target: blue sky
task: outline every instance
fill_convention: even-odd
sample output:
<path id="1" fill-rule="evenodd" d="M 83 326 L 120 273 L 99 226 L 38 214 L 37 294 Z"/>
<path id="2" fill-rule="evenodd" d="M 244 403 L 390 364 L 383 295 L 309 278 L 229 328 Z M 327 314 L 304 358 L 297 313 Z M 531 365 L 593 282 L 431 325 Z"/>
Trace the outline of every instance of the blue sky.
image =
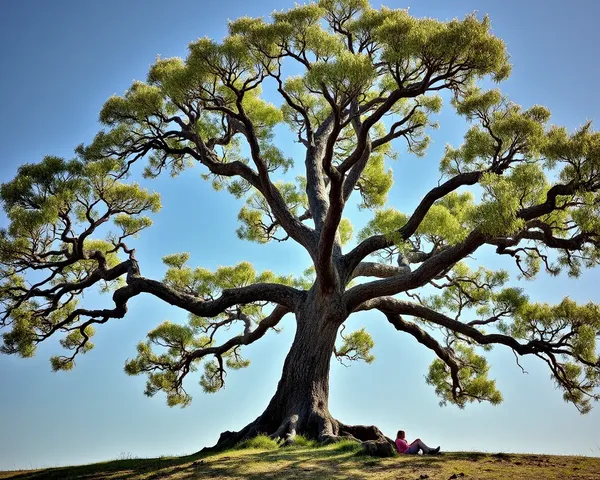
<path id="1" fill-rule="evenodd" d="M 187 384 L 195 399 L 190 407 L 170 409 L 160 394 L 150 399 L 143 396 L 144 377 L 126 377 L 123 362 L 135 354 L 135 344 L 163 320 L 183 321 L 186 315 L 150 297 L 135 297 L 126 318 L 112 321 L 98 329 L 95 350 L 79 359 L 73 372 L 51 374 L 48 358 L 60 350 L 55 341 L 42 345 L 32 360 L 0 356 L 0 426 L 0 469 L 43 467 L 113 459 L 124 453 L 140 457 L 189 453 L 215 443 L 221 430 L 237 430 L 261 413 L 274 392 L 294 330 L 292 318 L 286 317 L 282 334 L 270 334 L 245 350 L 252 363 L 249 369 L 228 374 L 226 388 L 215 395 L 202 394 L 194 377 Z M 186 44 L 200 36 L 223 37 L 227 21 L 244 15 L 259 16 L 293 5 L 292 1 L 191 0 L 171 2 L 167 11 L 159 0 L 84 2 L 65 0 L 58 2 L 0 2 L 0 51 L 2 62 L 0 81 L 0 182 L 10 181 L 20 163 L 39 161 L 46 154 L 70 157 L 76 144 L 89 142 L 98 129 L 97 119 L 102 103 L 113 93 L 123 93 L 134 79 L 143 79 L 155 57 L 186 56 Z M 345 423 L 376 424 L 391 437 L 398 428 L 448 450 L 470 450 L 600 455 L 600 409 L 582 417 L 575 408 L 564 403 L 543 365 L 531 359 L 523 359 L 526 375 L 516 366 L 512 352 L 496 348 L 490 354 L 491 371 L 506 399 L 500 407 L 474 403 L 462 411 L 455 407 L 440 407 L 431 387 L 423 382 L 432 353 L 394 330 L 381 316 L 364 315 L 351 319 L 349 329 L 366 325 L 376 341 L 374 365 L 354 364 L 349 369 L 332 360 L 330 411 Z M 513 76 L 501 86 L 511 99 L 525 106 L 536 103 L 548 106 L 553 113 L 552 122 L 573 128 L 600 115 L 600 101 L 595 87 L 600 70 L 597 60 L 599 3 L 589 0 L 568 5 L 558 0 L 505 1 L 443 0 L 403 2 L 388 0 L 389 7 L 411 8 L 412 15 L 448 19 L 477 10 L 491 15 L 494 32 L 506 41 L 513 65 Z M 162 193 L 164 208 L 136 245 L 143 275 L 159 279 L 165 273 L 159 257 L 169 253 L 191 251 L 191 264 L 212 268 L 250 259 L 258 270 L 269 268 L 281 273 L 301 272 L 307 265 L 307 256 L 291 243 L 263 246 L 238 241 L 235 232 L 239 204 L 225 193 L 215 193 L 200 178 L 201 168 L 194 168 L 176 179 L 161 178 L 145 185 Z M 465 125 L 445 109 L 427 157 L 419 160 L 405 154 L 399 143 L 400 157 L 393 166 L 397 178 L 389 203 L 408 212 L 437 179 L 437 164 L 445 143 L 460 144 Z M 520 284 L 534 300 L 556 302 L 567 295 L 578 301 L 599 301 L 600 272 L 594 270 L 575 281 L 562 277 Z M 484 251 L 477 255 L 477 261 L 513 269 Z M 367 218 L 363 215 L 354 215 L 358 228 Z"/>

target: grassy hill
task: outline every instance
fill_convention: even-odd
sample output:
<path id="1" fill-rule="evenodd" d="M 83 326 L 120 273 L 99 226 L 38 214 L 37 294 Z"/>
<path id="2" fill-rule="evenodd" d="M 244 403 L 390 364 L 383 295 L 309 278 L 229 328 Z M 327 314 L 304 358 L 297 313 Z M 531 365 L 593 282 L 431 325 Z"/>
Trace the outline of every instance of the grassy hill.
<path id="1" fill-rule="evenodd" d="M 0 479 L 37 480 L 65 480 L 74 479 L 97 480 L 104 479 L 127 480 L 187 480 L 211 478 L 232 480 L 237 479 L 272 480 L 280 479 L 343 480 L 425 479 L 436 480 L 463 479 L 510 479 L 529 480 L 576 479 L 587 480 L 600 479 L 600 458 L 522 454 L 489 454 L 470 452 L 447 453 L 437 456 L 398 456 L 391 458 L 375 458 L 362 455 L 356 444 L 344 443 L 317 448 L 311 445 L 279 449 L 247 448 L 208 455 L 199 454 L 183 457 L 165 457 L 153 459 L 141 459 L 119 460 L 83 466 L 53 468 L 31 471 L 0 472 Z"/>

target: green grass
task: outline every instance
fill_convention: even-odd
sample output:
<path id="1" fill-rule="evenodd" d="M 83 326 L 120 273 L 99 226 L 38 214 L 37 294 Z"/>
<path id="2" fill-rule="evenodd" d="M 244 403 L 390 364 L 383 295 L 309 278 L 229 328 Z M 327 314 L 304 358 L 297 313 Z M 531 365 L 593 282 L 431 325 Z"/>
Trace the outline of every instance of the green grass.
<path id="1" fill-rule="evenodd" d="M 258 436 L 240 443 L 234 449 L 248 449 L 271 450 L 280 448 L 280 445 L 276 441 L 265 435 L 260 435 Z M 289 448 L 318 448 L 319 444 L 317 441 L 308 439 L 302 435 L 297 435 L 294 439 L 294 446 Z M 352 444 L 356 447 L 357 443 L 355 442 L 347 442 Z M 346 443 L 341 441 L 340 446 Z"/>
<path id="2" fill-rule="evenodd" d="M 308 439 L 302 435 L 297 435 L 294 440 L 295 442 L 295 447 L 304 448 L 317 448 L 321 445 L 318 444 L 320 443 L 315 440 Z"/>
<path id="3" fill-rule="evenodd" d="M 250 449 L 269 450 L 273 450 L 279 448 L 278 442 L 265 435 L 259 435 L 243 442 L 237 445 L 236 449 Z"/>
<path id="4" fill-rule="evenodd" d="M 457 452 L 436 456 L 399 456 L 383 459 L 361 455 L 356 443 L 346 442 L 316 448 L 307 441 L 307 446 L 296 446 L 289 448 L 255 448 L 250 445 L 218 454 L 150 459 L 127 459 L 82 466 L 53 468 L 33 471 L 0 472 L 0 479 L 37 480 L 102 480 L 106 479 L 123 480 L 189 480 L 210 478 L 228 480 L 248 479 L 253 480 L 302 479 L 309 480 L 393 480 L 427 478 L 431 480 L 447 480 L 452 477 L 466 480 L 481 479 L 556 480 L 561 479 L 600 480 L 600 458 L 556 456 L 525 454 L 494 454 L 470 452 Z"/>
<path id="5" fill-rule="evenodd" d="M 361 452 L 362 448 L 360 443 L 352 440 L 343 440 L 337 443 L 336 443 L 331 446 L 332 450 L 339 452 L 348 452 L 357 453 Z"/>

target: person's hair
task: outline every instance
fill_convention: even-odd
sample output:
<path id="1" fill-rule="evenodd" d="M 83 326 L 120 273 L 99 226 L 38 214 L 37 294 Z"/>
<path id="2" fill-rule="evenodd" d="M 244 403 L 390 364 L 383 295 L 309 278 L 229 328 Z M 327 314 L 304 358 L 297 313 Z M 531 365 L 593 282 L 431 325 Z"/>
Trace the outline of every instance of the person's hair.
<path id="1" fill-rule="evenodd" d="M 401 437 L 405 437 L 405 431 L 401 430 L 400 429 L 397 433 L 397 437 L 396 437 L 397 439 Z"/>

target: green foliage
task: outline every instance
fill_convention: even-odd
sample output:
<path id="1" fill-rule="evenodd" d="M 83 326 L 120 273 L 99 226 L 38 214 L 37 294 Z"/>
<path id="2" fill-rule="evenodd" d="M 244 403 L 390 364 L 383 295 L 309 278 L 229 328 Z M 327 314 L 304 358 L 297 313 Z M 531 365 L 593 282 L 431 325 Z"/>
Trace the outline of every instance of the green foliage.
<path id="1" fill-rule="evenodd" d="M 474 209 L 472 221 L 483 233 L 493 236 L 510 235 L 515 233 L 524 226 L 524 221 L 516 217 L 520 207 L 518 195 L 516 196 L 510 181 L 506 178 L 495 174 L 484 174 L 480 182 L 481 185 L 484 189 L 483 201 Z"/>
<path id="2" fill-rule="evenodd" d="M 82 330 L 75 330 L 69 333 L 65 338 L 60 341 L 61 345 L 66 349 L 73 350 L 80 346 L 84 338 L 84 336 L 89 338 L 94 335 L 95 331 L 92 325 L 88 325 Z M 84 349 L 89 350 L 93 348 L 93 345 L 89 343 L 85 343 Z"/>
<path id="3" fill-rule="evenodd" d="M 490 22 L 487 16 L 480 22 L 475 15 L 469 15 L 463 20 L 454 20 L 444 23 L 429 18 L 419 19 L 410 16 L 407 10 L 394 10 L 382 9 L 379 15 L 370 15 L 371 26 L 380 23 L 374 30 L 377 39 L 383 46 L 383 59 L 398 67 L 401 77 L 410 76 L 421 64 L 437 65 L 439 73 L 460 65 L 467 69 L 465 80 L 491 73 L 496 81 L 503 80 L 510 74 L 510 67 L 504 44 L 505 43 L 489 34 Z M 407 63 L 406 59 L 415 59 Z"/>
<path id="4" fill-rule="evenodd" d="M 221 389 L 224 385 L 223 379 L 220 374 L 219 367 L 218 363 L 213 360 L 211 361 L 207 361 L 204 365 L 204 372 L 201 377 L 199 382 L 203 389 L 207 393 L 215 393 Z"/>
<path id="5" fill-rule="evenodd" d="M 133 125 L 137 123 L 142 122 L 148 117 L 154 116 L 161 113 L 163 106 L 163 96 L 159 88 L 155 86 L 136 81 L 132 85 L 128 90 L 124 97 L 114 96 L 110 97 L 105 103 L 100 113 L 100 120 L 104 125 L 112 126 L 119 123 Z"/>
<path id="6" fill-rule="evenodd" d="M 383 234 L 395 241 L 399 241 L 400 239 L 396 231 L 405 224 L 408 219 L 406 215 L 392 208 L 385 208 L 387 209 L 376 210 L 375 213 L 374 218 L 368 222 L 366 226 L 359 232 L 358 236 L 359 242 L 373 235 Z"/>
<path id="7" fill-rule="evenodd" d="M 0 352 L 8 354 L 17 354 L 23 358 L 30 358 L 35 354 L 36 348 L 36 342 L 37 336 L 35 330 L 39 325 L 35 318 L 32 317 L 31 310 L 37 306 L 30 303 L 19 308 L 15 308 L 12 313 L 12 330 L 2 333 L 3 343 L 0 347 Z"/>
<path id="8" fill-rule="evenodd" d="M 420 225 L 417 231 L 418 235 L 422 235 L 429 240 L 441 244 L 454 244 L 464 240 L 469 231 L 468 226 L 468 221 L 473 214 L 473 197 L 471 193 L 467 192 L 463 194 L 453 192 L 444 197 L 430 208 Z"/>
<path id="9" fill-rule="evenodd" d="M 351 222 L 348 218 L 343 218 L 340 223 L 338 228 L 338 232 L 340 236 L 340 241 L 341 245 L 345 245 L 351 240 L 353 233 L 353 227 Z"/>
<path id="10" fill-rule="evenodd" d="M 543 147 L 543 152 L 549 167 L 553 167 L 560 163 L 563 167 L 559 174 L 560 181 L 567 182 L 574 179 L 581 179 L 589 181 L 598 178 L 600 165 L 599 166 L 598 153 L 600 149 L 600 133 L 592 131 L 590 121 L 571 134 L 563 127 L 554 126 L 548 131 L 547 140 Z"/>
<path id="11" fill-rule="evenodd" d="M 537 160 L 547 144 L 546 126 L 551 114 L 545 107 L 535 106 L 523 111 L 521 107 L 510 102 L 497 90 L 483 91 L 473 87 L 467 91 L 464 96 L 456 98 L 453 103 L 458 113 L 465 116 L 468 120 L 478 122 L 467 131 L 463 145 L 458 150 L 447 146 L 445 155 L 440 164 L 441 171 L 448 175 L 455 175 L 463 172 L 488 170 L 493 165 L 499 166 L 504 162 L 522 158 L 529 160 Z"/>
<path id="12" fill-rule="evenodd" d="M 246 286 L 256 283 L 272 283 L 294 286 L 303 281 L 290 276 L 278 275 L 268 270 L 258 274 L 249 262 L 242 262 L 234 266 L 219 267 L 213 272 L 207 269 L 199 267 L 193 269 L 185 264 L 189 259 L 189 253 L 180 253 L 163 256 L 163 261 L 168 267 L 164 279 L 165 284 L 177 290 L 183 291 L 204 298 L 216 298 L 223 290 Z"/>
<path id="13" fill-rule="evenodd" d="M 261 89 L 258 87 L 244 95 L 242 106 L 244 111 L 252 121 L 253 125 L 260 131 L 268 132 L 272 128 L 283 120 L 283 115 L 280 109 L 270 103 L 260 99 Z M 266 146 L 281 155 L 278 149 L 274 145 L 263 146 L 263 153 Z M 264 156 L 269 156 L 265 152 Z M 277 165 L 274 161 L 272 165 Z M 284 161 L 280 163 L 286 164 Z"/>
<path id="14" fill-rule="evenodd" d="M 167 255 L 162 258 L 163 263 L 170 268 L 177 269 L 183 269 L 184 265 L 190 258 L 190 254 L 186 252 L 181 252 L 183 253 L 179 253 Z"/>
<path id="15" fill-rule="evenodd" d="M 286 78 L 283 90 L 298 105 L 306 111 L 312 125 L 320 125 L 331 111 L 330 106 L 322 96 L 312 93 L 308 86 L 304 77 L 298 76 L 293 76 Z M 282 107 L 282 111 L 284 120 L 291 128 L 297 128 L 298 124 L 303 122 L 297 111 L 292 108 L 289 104 L 285 103 Z"/>
<path id="16" fill-rule="evenodd" d="M 337 347 L 334 351 L 334 355 L 343 363 L 344 360 L 356 361 L 361 360 L 365 361 L 367 363 L 371 363 L 376 359 L 370 352 L 374 345 L 374 341 L 368 332 L 363 328 L 346 335 L 340 334 L 343 341 L 341 346 Z"/>
<path id="17" fill-rule="evenodd" d="M 196 371 L 202 361 L 203 372 L 200 378 L 200 384 L 206 393 L 215 393 L 223 387 L 226 369 L 236 370 L 248 367 L 251 361 L 242 357 L 237 346 L 208 360 L 205 353 L 196 357 L 190 352 L 201 351 L 214 345 L 214 335 L 218 328 L 242 323 L 245 332 L 250 329 L 250 324 L 258 324 L 264 316 L 263 309 L 266 303 L 256 302 L 236 306 L 210 318 L 198 316 L 191 314 L 186 325 L 175 324 L 168 321 L 148 333 L 148 340 L 138 344 L 137 356 L 125 364 L 125 371 L 130 375 L 146 374 L 148 378 L 145 394 L 152 396 L 161 390 L 166 393 L 168 406 L 180 405 L 185 406 L 190 404 L 191 398 L 182 387 L 182 380 L 188 371 Z M 309 272 L 299 279 L 289 276 L 281 276 L 267 270 L 258 274 L 250 263 L 242 262 L 234 266 L 220 267 L 213 272 L 203 268 L 193 269 L 186 264 L 190 257 L 187 252 L 163 256 L 163 261 L 168 267 L 163 281 L 169 287 L 208 300 L 216 298 L 226 290 L 251 285 L 257 283 L 275 283 L 299 287 L 310 287 Z"/>
<path id="18" fill-rule="evenodd" d="M 181 381 L 177 367 L 182 358 L 190 349 L 203 348 L 211 345 L 210 337 L 203 335 L 199 335 L 199 329 L 192 326 L 176 324 L 166 321 L 148 333 L 148 341 L 139 343 L 137 347 L 137 357 L 126 362 L 124 371 L 129 375 L 137 375 L 141 373 L 147 373 L 147 380 L 145 392 L 146 396 L 153 396 L 159 391 L 164 391 L 167 396 L 167 405 L 172 406 L 178 405 L 187 406 L 191 401 L 191 397 L 181 387 Z M 164 349 L 163 353 L 155 353 L 152 349 L 152 344 Z M 193 360 L 189 365 L 190 371 L 195 371 L 197 362 Z"/>
<path id="19" fill-rule="evenodd" d="M 137 237 L 140 231 L 152 225 L 152 220 L 148 217 L 133 217 L 126 214 L 120 214 L 114 217 L 114 224 L 121 229 L 121 236 L 133 236 Z"/>
<path id="20" fill-rule="evenodd" d="M 595 337 L 589 333 L 600 330 L 600 306 L 593 303 L 579 305 L 569 298 L 565 298 L 558 305 L 551 305 L 544 303 L 533 303 L 524 305 L 517 311 L 512 324 L 503 330 L 515 338 L 524 339 L 532 339 L 541 334 L 546 339 L 551 339 L 555 335 L 554 331 L 569 328 L 573 329 L 571 341 L 574 347 L 574 353 L 591 362 L 596 360 L 595 348 L 597 343 Z"/>
<path id="21" fill-rule="evenodd" d="M 386 203 L 389 190 L 391 189 L 393 182 L 393 173 L 392 169 L 385 170 L 385 158 L 383 154 L 379 152 L 375 152 L 371 156 L 358 182 L 357 186 L 362 198 L 359 208 L 372 209 L 382 207 Z"/>
<path id="22" fill-rule="evenodd" d="M 347 97 L 351 97 L 369 89 L 375 78 L 375 70 L 371 60 L 367 55 L 359 54 L 353 54 L 349 52 L 341 52 L 333 62 L 329 61 L 323 61 L 314 63 L 306 77 L 307 85 L 314 90 L 321 91 L 324 87 L 333 92 L 335 96 L 340 95 Z"/>
<path id="23" fill-rule="evenodd" d="M 358 158 L 343 179 L 343 194 L 358 191 L 358 208 L 375 210 L 373 217 L 357 235 L 359 242 L 375 236 L 387 246 L 373 253 L 388 261 L 400 251 L 412 263 L 441 259 L 467 239 L 480 238 L 515 260 L 525 278 L 533 278 L 543 267 L 553 276 L 565 270 L 571 277 L 600 264 L 600 135 L 587 123 L 572 133 L 561 127 L 549 126 L 550 112 L 539 104 L 525 109 L 509 101 L 499 90 L 482 91 L 475 83 L 486 75 L 499 82 L 511 72 L 504 43 L 491 34 L 490 18 L 472 15 L 446 22 L 410 16 L 408 10 L 371 8 L 367 0 L 323 0 L 272 14 L 270 21 L 245 17 L 229 23 L 229 34 L 219 42 L 203 37 L 190 44 L 187 58 L 156 59 L 144 82 L 135 81 L 123 95 L 109 97 L 99 114 L 103 128 L 89 145 L 77 147 L 74 160 L 48 156 L 39 163 L 22 165 L 14 179 L 0 186 L 0 195 L 10 226 L 0 232 L 0 303 L 4 309 L 2 353 L 33 357 L 37 344 L 59 332 L 61 346 L 73 355 L 51 357 L 53 370 L 73 369 L 76 355 L 92 349 L 93 325 L 125 314 L 121 299 L 140 292 L 134 283 L 144 281 L 129 241 L 153 223 L 150 214 L 160 210 L 160 196 L 127 179 L 136 162 L 145 157 L 144 176 L 153 178 L 166 171 L 175 176 L 197 162 L 207 169 L 200 174 L 216 190 L 226 190 L 244 203 L 239 213 L 238 238 L 260 243 L 287 240 L 301 230 L 306 244 L 320 245 L 319 220 L 309 206 L 307 192 L 319 191 L 310 203 L 331 202 L 335 176 L 323 172 L 329 160 L 334 171 Z M 462 325 L 484 334 L 483 325 L 522 341 L 545 359 L 566 400 L 587 412 L 600 384 L 596 339 L 600 330 L 598 305 L 578 305 L 567 298 L 557 305 L 533 304 L 520 288 L 508 287 L 508 272 L 471 268 L 455 259 L 418 285 L 439 289 L 431 296 L 408 291 L 412 301 L 455 318 L 474 313 L 477 320 Z M 190 315 L 185 325 L 166 321 L 151 331 L 124 368 L 129 375 L 147 374 L 146 395 L 166 392 L 168 405 L 187 405 L 192 400 L 183 387 L 184 376 L 201 368 L 200 384 L 207 393 L 221 389 L 227 370 L 249 367 L 250 362 L 239 351 L 250 339 L 249 333 L 264 319 L 268 301 L 248 301 L 229 306 L 211 318 Z M 410 217 L 386 204 L 394 175 L 385 160 L 396 158 L 395 139 L 405 142 L 408 152 L 423 157 L 429 144 L 428 131 L 438 125 L 431 118 L 442 110 L 442 90 L 452 93 L 452 107 L 471 124 L 458 148 L 447 146 L 439 167 L 445 179 L 426 199 L 410 223 L 417 231 L 404 229 Z M 253 284 L 274 283 L 310 291 L 318 277 L 313 266 L 298 277 L 258 271 L 248 262 L 211 270 L 190 267 L 188 252 L 163 256 L 166 269 L 162 287 L 191 302 L 210 302 Z M 463 406 L 472 401 L 502 401 L 475 339 L 443 326 L 444 348 L 453 362 L 433 361 L 427 379 L 443 401 Z M 283 180 L 295 163 L 276 144 L 275 132 L 284 121 L 318 168 L 290 181 Z M 344 336 L 335 351 L 337 358 L 373 362 L 373 340 L 363 328 Z M 79 298 L 92 286 L 114 293 L 116 309 L 90 310 L 77 306 Z M 343 217 L 337 227 L 334 252 L 352 240 L 353 226 Z M 282 96 L 283 106 L 267 100 L 261 86 L 266 79 Z M 220 345 L 221 332 L 237 327 L 237 341 Z M 477 196 L 461 189 L 477 183 Z M 417 319 L 426 329 L 436 322 Z M 249 448 L 269 448 L 259 440 Z"/>
<path id="24" fill-rule="evenodd" d="M 455 344 L 454 351 L 459 367 L 458 374 L 459 385 L 455 391 L 450 369 L 446 363 L 440 359 L 433 360 L 426 378 L 427 383 L 435 387 L 436 394 L 440 397 L 440 405 L 445 405 L 449 402 L 455 404 L 463 409 L 467 403 L 476 401 L 480 402 L 487 401 L 494 405 L 502 402 L 502 396 L 496 388 L 495 381 L 488 379 L 489 367 L 485 358 L 477 354 L 472 347 L 462 344 Z"/>
<path id="25" fill-rule="evenodd" d="M 327 17 L 330 18 L 341 19 L 352 16 L 360 12 L 361 13 L 370 7 L 368 0 L 319 0 L 318 5 L 327 12 Z"/>
<path id="26" fill-rule="evenodd" d="M 455 314 L 460 314 L 466 309 L 475 309 L 482 318 L 487 315 L 495 315 L 501 312 L 503 316 L 509 316 L 516 313 L 527 300 L 521 289 L 512 287 L 502 288 L 509 278 L 508 272 L 503 270 L 495 271 L 480 267 L 475 271 L 471 270 L 464 262 L 458 262 L 436 285 L 441 289 L 441 293 L 432 295 L 426 298 L 426 305 L 438 311 L 444 311 Z"/>
<path id="27" fill-rule="evenodd" d="M 200 72 L 195 72 L 188 68 L 182 59 L 177 57 L 162 59 L 158 58 L 156 62 L 151 66 L 147 78 L 148 84 L 160 88 L 167 97 L 179 102 L 188 98 L 189 93 L 188 86 L 190 82 L 194 80 L 198 81 L 202 80 Z"/>
<path id="28" fill-rule="evenodd" d="M 144 211 L 157 212 L 160 208 L 160 198 L 158 194 L 149 192 L 136 184 L 127 184 L 117 180 L 115 176 L 122 167 L 118 161 L 110 160 L 85 164 L 77 160 L 66 161 L 55 157 L 47 157 L 39 164 L 22 166 L 14 180 L 1 186 L 0 194 L 11 223 L 8 232 L 14 241 L 29 242 L 33 240 L 32 236 L 47 236 L 49 231 L 59 220 L 67 218 L 75 224 L 98 221 L 103 213 L 107 218 L 111 215 L 126 237 L 150 225 L 152 221 L 147 217 L 139 217 Z M 104 204 L 106 212 L 101 212 L 96 209 Z"/>
<path id="29" fill-rule="evenodd" d="M 134 183 L 124 183 L 125 176 L 123 161 L 108 158 L 86 163 L 80 158 L 66 160 L 56 157 L 46 157 L 38 164 L 22 165 L 13 181 L 1 185 L 0 193 L 10 224 L 0 235 L 1 275 L 0 298 L 5 316 L 2 324 L 12 329 L 3 333 L 2 351 L 28 357 L 33 355 L 37 344 L 58 331 L 66 334 L 60 341 L 61 346 L 73 353 L 72 357 L 55 356 L 50 360 L 53 370 L 73 369 L 75 354 L 87 353 L 94 346 L 89 340 L 93 333 L 92 324 L 85 324 L 76 310 L 78 295 L 85 288 L 99 285 L 101 293 L 112 290 L 124 284 L 121 278 L 105 279 L 99 272 L 105 273 L 121 264 L 120 243 L 151 225 L 151 219 L 143 214 L 160 210 L 160 197 L 155 193 L 151 193 Z M 33 274 L 39 289 L 49 288 L 48 292 L 59 295 L 56 299 L 48 295 L 50 303 L 23 298 Z M 109 220 L 113 221 L 120 233 L 104 232 L 101 236 L 96 230 Z M 50 267 L 55 267 L 51 275 L 36 276 L 32 272 L 41 272 Z M 66 295 L 73 290 L 75 295 Z"/>

